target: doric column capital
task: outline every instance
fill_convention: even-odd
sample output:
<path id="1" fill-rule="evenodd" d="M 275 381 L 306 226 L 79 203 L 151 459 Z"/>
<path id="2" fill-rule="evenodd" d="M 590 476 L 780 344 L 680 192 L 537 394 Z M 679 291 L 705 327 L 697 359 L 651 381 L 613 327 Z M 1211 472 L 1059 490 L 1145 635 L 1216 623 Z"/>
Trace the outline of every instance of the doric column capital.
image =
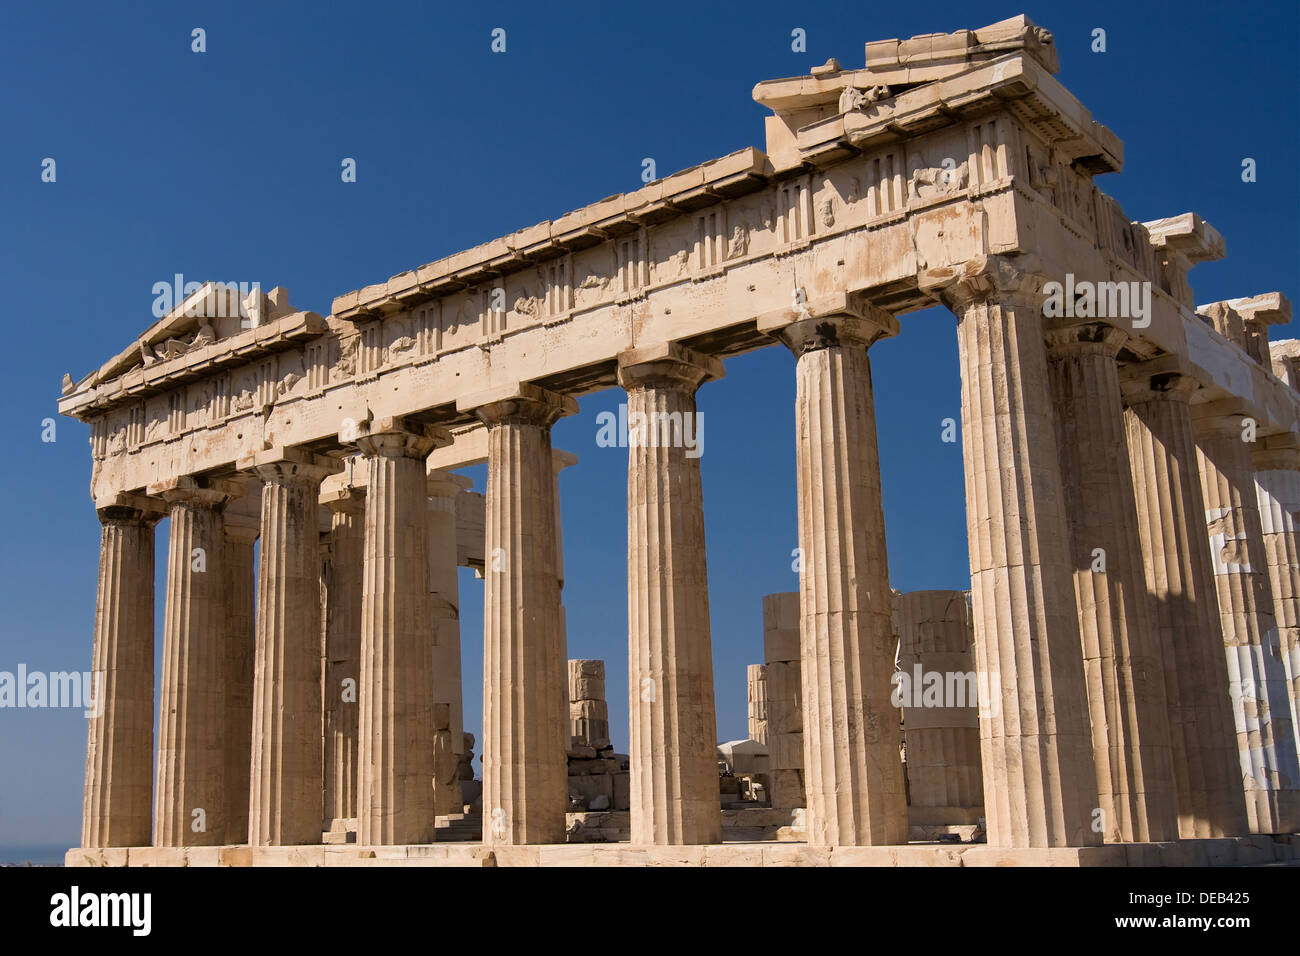
<path id="1" fill-rule="evenodd" d="M 825 296 L 797 300 L 789 307 L 761 315 L 757 320 L 758 330 L 778 339 L 797 356 L 811 351 L 845 345 L 868 347 L 880 339 L 897 335 L 899 331 L 898 321 L 892 314 L 874 305 L 866 294 L 859 292 L 843 292 Z"/>
<path id="2" fill-rule="evenodd" d="M 117 523 L 139 524 L 152 527 L 166 515 L 167 505 L 162 501 L 147 496 L 117 493 L 96 500 L 95 505 L 98 517 L 102 524 Z"/>
<path id="3" fill-rule="evenodd" d="M 706 380 L 721 379 L 725 374 L 721 360 L 674 342 L 630 349 L 619 353 L 617 376 L 619 385 L 628 391 L 639 388 L 676 388 L 692 393 Z"/>
<path id="4" fill-rule="evenodd" d="M 457 403 L 458 411 L 473 413 L 489 427 L 502 424 L 518 424 L 551 427 L 559 418 L 578 413 L 577 401 L 568 396 L 525 382 L 489 389 L 460 399 Z"/>
<path id="5" fill-rule="evenodd" d="M 1085 353 L 1099 353 L 1114 359 L 1130 336 L 1123 330 L 1103 323 L 1085 321 L 1066 324 L 1050 324 L 1045 332 L 1045 336 L 1049 357 L 1060 357 Z"/>
<path id="6" fill-rule="evenodd" d="M 554 472 L 558 476 L 560 472 L 566 468 L 571 467 L 577 464 L 579 460 L 578 456 L 574 453 L 553 448 L 552 453 L 552 463 Z"/>
<path id="7" fill-rule="evenodd" d="M 1123 400 L 1126 407 L 1151 401 L 1172 401 L 1187 404 L 1200 385 L 1188 372 L 1186 364 L 1179 356 L 1166 355 L 1143 362 L 1121 364 L 1119 372 Z"/>
<path id="8" fill-rule="evenodd" d="M 366 491 L 365 487 L 347 486 L 323 488 L 319 497 L 319 503 L 333 514 L 344 514 L 363 515 L 365 510 L 366 496 Z"/>
<path id="9" fill-rule="evenodd" d="M 225 535 L 227 539 L 251 545 L 260 535 L 261 526 L 260 517 L 251 515 L 226 513 L 223 525 Z"/>
<path id="10" fill-rule="evenodd" d="M 252 453 L 239 459 L 235 466 L 241 471 L 250 472 L 265 482 L 318 484 L 327 476 L 341 471 L 343 466 L 338 460 L 311 453 L 305 449 L 277 446 Z"/>
<path id="11" fill-rule="evenodd" d="M 420 424 L 398 416 L 381 418 L 370 418 L 347 426 L 339 432 L 339 442 L 354 445 L 364 454 L 371 457 L 400 458 L 406 457 L 423 459 L 435 448 L 452 443 L 452 436 L 447 430 L 439 426 Z"/>
<path id="12" fill-rule="evenodd" d="M 159 497 L 170 505 L 180 503 L 213 508 L 219 507 L 242 494 L 242 488 L 237 482 L 188 476 L 181 476 L 156 482 L 148 486 L 147 492 L 150 497 Z"/>
<path id="13" fill-rule="evenodd" d="M 431 469 L 427 475 L 427 486 L 428 496 L 432 499 L 453 499 L 463 490 L 467 490 L 473 487 L 473 479 L 442 469 Z"/>
<path id="14" fill-rule="evenodd" d="M 1047 281 L 1041 260 L 1035 255 L 981 255 L 959 264 L 925 270 L 917 277 L 920 290 L 940 300 L 953 311 L 959 313 L 974 303 L 991 300 L 1019 302 L 1040 310 L 1045 297 L 1044 288 Z"/>

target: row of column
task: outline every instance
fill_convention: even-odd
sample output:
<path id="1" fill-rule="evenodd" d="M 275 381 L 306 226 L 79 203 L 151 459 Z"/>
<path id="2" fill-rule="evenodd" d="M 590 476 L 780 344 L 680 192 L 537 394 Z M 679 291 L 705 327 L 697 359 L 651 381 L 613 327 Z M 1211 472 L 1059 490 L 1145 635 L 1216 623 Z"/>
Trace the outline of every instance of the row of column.
<path id="1" fill-rule="evenodd" d="M 1127 336 L 1102 324 L 1043 325 L 1041 279 L 1024 259 L 989 257 L 929 276 L 930 287 L 958 316 L 968 520 L 978 668 L 997 677 L 1003 693 L 999 713 L 981 720 L 989 842 L 1006 847 L 1065 846 L 1293 831 L 1298 770 L 1281 653 L 1277 650 L 1273 594 L 1294 594 L 1300 577 L 1283 503 L 1275 510 L 1277 531 L 1266 553 L 1252 449 L 1239 409 L 1209 404 L 1193 415 L 1194 382 L 1170 358 L 1122 366 L 1117 361 Z M 1272 480 L 1284 498 L 1287 479 Z"/>
<path id="2" fill-rule="evenodd" d="M 965 473 L 977 665 L 1003 697 L 980 724 L 989 842 L 1008 847 L 1064 846 L 1242 834 L 1248 827 L 1241 772 L 1258 785 L 1249 823 L 1267 833 L 1292 827 L 1295 747 L 1282 662 L 1293 641 L 1274 651 L 1273 602 L 1294 635 L 1298 602 L 1293 459 L 1275 449 L 1256 499 L 1254 463 L 1240 436 L 1193 430 L 1189 379 L 1163 366 L 1119 367 L 1123 333 L 1098 325 L 1044 328 L 1039 277 L 1016 260 L 993 256 L 926 279 L 927 287 L 958 315 Z M 326 695 L 354 671 L 329 640 L 360 622 L 357 741 L 327 705 L 325 758 L 321 757 L 320 613 L 315 505 L 323 471 L 313 458 L 269 451 L 244 464 L 264 481 L 257 602 L 249 838 L 254 844 L 317 843 L 321 821 L 350 813 L 353 762 L 360 843 L 424 843 L 432 837 L 436 745 L 425 456 L 446 434 L 389 420 L 366 425 L 356 443 L 372 467 L 365 499 L 332 502 L 336 534 L 364 538 L 361 568 L 332 568 L 327 585 L 355 595 L 328 605 Z M 908 827 L 897 722 L 890 703 L 894 640 L 868 347 L 897 330 L 896 319 L 857 296 L 838 296 L 759 323 L 795 353 L 804 767 L 810 844 L 904 844 Z M 487 843 L 563 842 L 567 700 L 551 425 L 577 408 L 571 399 L 526 383 L 462 400 L 488 429 L 485 577 L 483 835 Z M 629 667 L 632 840 L 643 843 L 706 843 L 721 840 L 702 496 L 698 460 L 669 435 L 628 436 Z M 222 554 L 224 486 L 183 479 L 158 490 L 172 519 L 154 839 L 161 845 L 216 841 L 237 819 L 239 777 L 211 770 L 239 763 L 221 734 L 242 642 L 209 639 L 227 626 L 223 578 L 199 573 L 202 554 Z M 90 732 L 85 846 L 148 842 L 148 783 L 138 745 L 150 725 L 152 510 L 136 498 L 105 507 L 96 655 L 111 702 Z M 617 367 L 631 422 L 689 422 L 700 383 L 723 374 L 717 359 L 670 344 L 623 353 Z M 196 837 L 189 808 L 204 809 L 209 838 Z M 1218 571 L 1206 537 L 1224 541 Z"/>
<path id="3" fill-rule="evenodd" d="M 150 487 L 150 498 L 122 496 L 102 507 L 101 569 L 95 640 L 96 669 L 107 675 L 105 712 L 90 725 L 83 845 L 315 844 L 321 841 L 322 824 L 356 817 L 360 840 L 373 843 L 425 842 L 433 835 L 434 699 L 434 656 L 456 677 L 455 708 L 459 709 L 459 640 L 454 597 L 430 610 L 440 593 L 454 592 L 456 561 L 454 523 L 428 516 L 427 495 L 449 493 L 425 477 L 425 456 L 446 433 L 388 421 L 366 431 L 355 443 L 370 462 L 369 493 L 347 488 L 329 501 L 337 559 L 327 564 L 328 614 L 322 629 L 318 512 L 321 480 L 338 467 L 304 453 L 280 450 L 261 453 L 238 464 L 261 482 L 261 521 L 227 521 L 225 505 L 241 492 L 237 483 L 184 478 Z M 153 708 L 153 528 L 165 509 L 171 521 L 156 778 L 151 788 Z M 426 527 L 444 545 L 436 568 L 426 558 Z M 261 552 L 253 606 L 253 542 L 261 535 Z M 327 667 L 322 683 L 322 633 Z"/>

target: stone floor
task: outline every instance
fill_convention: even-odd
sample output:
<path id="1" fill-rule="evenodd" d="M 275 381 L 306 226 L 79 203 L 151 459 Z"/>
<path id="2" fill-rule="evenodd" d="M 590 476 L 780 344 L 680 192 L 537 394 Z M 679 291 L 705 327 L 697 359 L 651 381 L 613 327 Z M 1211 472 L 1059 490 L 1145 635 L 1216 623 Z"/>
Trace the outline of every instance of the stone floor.
<path id="1" fill-rule="evenodd" d="M 929 867 L 1040 866 L 1063 867 L 1133 866 L 1247 866 L 1300 861 L 1300 836 L 1256 837 L 1053 849 L 1001 849 L 984 845 L 910 844 L 905 846 L 816 848 L 793 842 L 732 842 L 714 845 L 678 847 L 636 846 L 625 843 L 597 843 L 491 847 L 476 843 L 439 843 L 428 845 L 362 847 L 354 844 L 287 847 L 228 847 L 73 849 L 66 854 L 67 866 L 638 866 L 906 866 Z"/>

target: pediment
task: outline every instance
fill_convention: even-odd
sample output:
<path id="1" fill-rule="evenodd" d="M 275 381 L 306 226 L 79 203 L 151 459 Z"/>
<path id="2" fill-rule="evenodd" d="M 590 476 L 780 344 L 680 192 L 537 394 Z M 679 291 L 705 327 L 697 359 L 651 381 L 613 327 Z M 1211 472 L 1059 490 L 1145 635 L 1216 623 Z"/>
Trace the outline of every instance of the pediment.
<path id="1" fill-rule="evenodd" d="M 62 394 L 67 395 L 109 382 L 134 370 L 173 360 L 197 350 L 204 349 L 219 353 L 219 343 L 238 338 L 241 333 L 292 314 L 296 311 L 289 303 L 288 290 L 278 286 L 269 293 L 262 292 L 260 287 L 209 281 L 200 284 L 188 294 L 179 289 L 174 297 L 181 299 L 116 356 L 77 383 L 65 375 Z"/>

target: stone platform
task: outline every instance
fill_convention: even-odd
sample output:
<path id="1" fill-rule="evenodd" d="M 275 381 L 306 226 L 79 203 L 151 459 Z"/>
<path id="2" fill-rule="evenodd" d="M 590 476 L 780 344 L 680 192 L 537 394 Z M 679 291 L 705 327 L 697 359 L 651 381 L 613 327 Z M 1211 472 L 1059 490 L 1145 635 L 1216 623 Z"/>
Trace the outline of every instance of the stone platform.
<path id="1" fill-rule="evenodd" d="M 65 856 L 66 866 L 475 866 L 868 866 L 891 867 L 997 867 L 1249 866 L 1300 861 L 1300 836 L 1251 837 L 1138 844 L 1116 844 L 1097 847 L 1040 849 L 1004 849 L 982 845 L 914 844 L 903 846 L 814 848 L 801 843 L 745 842 L 679 847 L 634 845 L 626 843 L 533 845 L 491 847 L 476 843 L 362 847 L 354 845 L 325 845 L 286 847 L 228 847 L 71 849 Z"/>

